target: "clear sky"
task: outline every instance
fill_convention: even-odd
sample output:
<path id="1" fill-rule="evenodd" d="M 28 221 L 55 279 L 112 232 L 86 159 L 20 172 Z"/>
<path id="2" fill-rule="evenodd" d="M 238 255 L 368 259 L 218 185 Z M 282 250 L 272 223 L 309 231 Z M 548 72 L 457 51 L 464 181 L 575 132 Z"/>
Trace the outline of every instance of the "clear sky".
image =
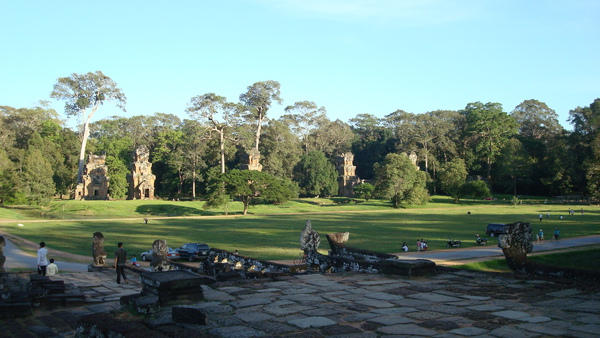
<path id="1" fill-rule="evenodd" d="M 559 114 L 561 124 L 570 129 L 567 120 L 569 110 L 590 104 L 600 96 L 600 1 L 592 0 L 413 0 L 175 0 L 169 1 L 113 0 L 91 1 L 73 0 L 33 1 L 3 1 L 0 5 L 0 31 L 2 51 L 0 55 L 0 104 L 18 108 L 35 106 L 39 100 L 50 100 L 53 108 L 64 115 L 64 103 L 51 100 L 49 95 L 57 78 L 100 70 L 115 81 L 128 98 L 125 114 L 109 102 L 100 108 L 94 120 L 114 115 L 125 116 L 171 113 L 187 119 L 185 109 L 192 96 L 213 92 L 235 102 L 248 86 L 257 81 L 275 80 L 280 82 L 283 105 L 274 105 L 269 112 L 269 117 L 279 117 L 286 106 L 298 101 L 308 100 L 326 108 L 328 118 L 346 121 L 358 114 L 372 114 L 380 118 L 399 109 L 415 114 L 439 109 L 460 110 L 471 102 L 500 102 L 507 113 L 524 100 L 535 99 L 544 102 Z"/>

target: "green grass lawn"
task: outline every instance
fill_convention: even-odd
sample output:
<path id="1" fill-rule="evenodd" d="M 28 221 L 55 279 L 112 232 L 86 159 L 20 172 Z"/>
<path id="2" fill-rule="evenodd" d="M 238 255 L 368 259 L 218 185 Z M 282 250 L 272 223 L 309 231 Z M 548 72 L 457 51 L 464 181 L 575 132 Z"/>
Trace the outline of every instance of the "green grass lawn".
<path id="1" fill-rule="evenodd" d="M 229 208 L 230 216 L 223 216 L 223 210 L 203 210 L 203 202 L 145 201 L 85 201 L 63 200 L 53 202 L 50 207 L 39 209 L 0 208 L 0 230 L 37 242 L 44 240 L 50 248 L 91 256 L 91 236 L 97 230 L 105 235 L 105 248 L 110 254 L 119 240 L 123 242 L 130 253 L 141 253 L 149 248 L 155 239 L 164 239 L 174 249 L 187 242 L 204 242 L 213 247 L 228 250 L 238 250 L 241 254 L 262 259 L 293 259 L 300 253 L 299 236 L 307 219 L 311 220 L 313 228 L 321 234 L 321 250 L 324 254 L 329 250 L 324 234 L 350 231 L 348 246 L 382 252 L 397 253 L 405 240 L 413 251 L 417 239 L 423 238 L 428 242 L 430 250 L 442 249 L 449 238 L 462 240 L 464 247 L 474 246 L 476 233 L 485 237 L 486 224 L 494 222 L 505 223 L 519 221 L 531 222 L 535 229 L 540 226 L 550 235 L 555 227 L 559 227 L 563 238 L 600 234 L 600 207 L 584 206 L 586 215 L 567 216 L 569 206 L 545 204 L 543 199 L 527 199 L 523 205 L 513 206 L 500 199 L 496 201 L 464 200 L 455 205 L 449 198 L 435 196 L 429 204 L 393 210 L 388 202 L 376 200 L 358 203 L 346 198 L 320 199 L 298 199 L 278 206 L 260 205 L 251 207 L 247 216 L 241 216 L 241 202 L 232 202 Z M 537 215 L 551 211 L 551 217 L 540 222 Z M 144 224 L 143 217 L 150 218 L 149 224 Z M 560 221 L 558 215 L 563 215 L 564 219 Z M 576 211 L 582 206 L 573 206 Z"/>
<path id="2" fill-rule="evenodd" d="M 558 267 L 573 268 L 600 272 L 600 248 L 595 248 L 576 251 L 571 251 L 558 253 L 528 256 L 528 260 L 539 263 Z M 500 259 L 454 266 L 457 268 L 481 271 L 498 272 L 511 272 L 505 259 Z"/>

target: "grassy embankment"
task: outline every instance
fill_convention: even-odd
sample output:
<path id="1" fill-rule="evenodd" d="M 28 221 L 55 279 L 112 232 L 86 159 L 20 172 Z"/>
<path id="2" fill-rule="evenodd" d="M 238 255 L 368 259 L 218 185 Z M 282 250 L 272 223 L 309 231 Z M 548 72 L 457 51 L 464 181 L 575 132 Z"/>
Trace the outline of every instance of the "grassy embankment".
<path id="1" fill-rule="evenodd" d="M 580 205 L 572 206 L 578 212 L 573 216 L 568 216 L 567 211 L 570 206 L 545 204 L 543 198 L 524 200 L 523 205 L 513 206 L 504 201 L 462 200 L 460 204 L 453 204 L 449 198 L 436 196 L 427 205 L 393 209 L 388 202 L 376 200 L 358 203 L 343 198 L 323 199 L 298 199 L 278 206 L 262 205 L 251 207 L 247 216 L 241 215 L 242 208 L 239 202 L 230 203 L 228 216 L 224 216 L 223 210 L 203 210 L 203 202 L 147 201 L 54 201 L 49 207 L 41 209 L 19 208 L 0 208 L 0 230 L 37 242 L 45 240 L 50 248 L 86 256 L 91 255 L 91 235 L 98 230 L 104 234 L 106 251 L 111 252 L 119 241 L 124 242 L 130 253 L 137 253 L 147 250 L 155 239 L 164 239 L 174 249 L 187 242 L 205 242 L 214 247 L 239 252 L 244 255 L 265 259 L 293 259 L 299 255 L 299 235 L 307 219 L 311 220 L 314 229 L 322 235 L 321 251 L 326 254 L 328 247 L 324 234 L 336 232 L 350 232 L 349 246 L 382 252 L 397 253 L 405 240 L 413 251 L 417 238 L 425 238 L 431 250 L 444 249 L 448 238 L 463 240 L 463 247 L 474 246 L 475 233 L 484 236 L 487 223 L 523 221 L 532 223 L 536 229 L 539 225 L 550 235 L 555 227 L 560 227 L 563 238 L 600 234 L 600 207 L 585 206 L 585 215 L 579 215 Z M 551 217 L 539 223 L 538 214 L 551 212 Z M 150 218 L 149 224 L 144 224 L 143 218 Z"/>

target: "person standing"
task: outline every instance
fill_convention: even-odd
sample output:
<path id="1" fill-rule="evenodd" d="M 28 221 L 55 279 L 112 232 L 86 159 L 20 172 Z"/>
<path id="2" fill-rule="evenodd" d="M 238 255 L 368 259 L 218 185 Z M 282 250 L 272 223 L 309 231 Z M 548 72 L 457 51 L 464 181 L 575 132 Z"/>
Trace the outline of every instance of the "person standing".
<path id="1" fill-rule="evenodd" d="M 554 232 L 554 237 L 555 241 L 558 241 L 560 236 L 560 232 L 558 228 L 556 228 Z"/>
<path id="2" fill-rule="evenodd" d="M 121 284 L 121 278 L 122 276 L 125 283 L 125 284 L 129 284 L 128 283 L 125 273 L 125 268 L 127 260 L 127 251 L 123 248 L 123 244 L 124 243 L 120 242 L 118 244 L 118 248 L 115 253 L 115 257 L 114 266 L 116 268 L 117 278 L 117 284 Z"/>
<path id="3" fill-rule="evenodd" d="M 56 261 L 54 259 L 50 259 L 49 261 L 50 263 L 47 267 L 47 275 L 54 275 L 58 273 L 59 271 L 57 266 L 54 262 Z"/>
<path id="4" fill-rule="evenodd" d="M 540 229 L 540 231 L 538 233 L 538 239 L 539 243 L 543 243 L 544 239 L 544 234 L 542 229 Z"/>
<path id="5" fill-rule="evenodd" d="M 39 243 L 40 247 L 37 252 L 37 261 L 38 273 L 43 276 L 46 276 L 47 272 L 47 267 L 48 263 L 47 258 L 48 251 L 46 247 L 45 248 L 46 245 L 44 241 L 43 241 Z"/>
<path id="6" fill-rule="evenodd" d="M 542 221 L 543 219 L 543 215 L 541 212 L 539 215 L 539 220 Z"/>

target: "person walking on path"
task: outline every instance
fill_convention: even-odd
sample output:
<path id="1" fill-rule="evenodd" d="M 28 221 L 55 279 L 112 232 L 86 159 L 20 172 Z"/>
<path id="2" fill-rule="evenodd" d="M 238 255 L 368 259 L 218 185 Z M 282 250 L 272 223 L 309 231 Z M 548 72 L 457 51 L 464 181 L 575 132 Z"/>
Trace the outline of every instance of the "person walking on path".
<path id="1" fill-rule="evenodd" d="M 125 273 L 125 268 L 127 260 L 127 251 L 123 248 L 123 244 L 124 243 L 120 242 L 118 244 L 118 248 L 115 253 L 115 258 L 114 267 L 116 268 L 117 278 L 117 284 L 121 284 L 121 278 L 122 276 L 125 283 L 126 284 L 128 284 L 127 279 Z"/>
<path id="2" fill-rule="evenodd" d="M 554 237 L 555 241 L 558 241 L 560 236 L 560 232 L 558 228 L 556 228 L 554 232 Z"/>
<path id="3" fill-rule="evenodd" d="M 540 231 L 539 230 L 537 237 L 538 235 L 538 243 L 543 243 L 544 237 L 543 231 L 541 228 Z"/>
<path id="4" fill-rule="evenodd" d="M 44 241 L 43 241 L 39 243 L 40 247 L 37 252 L 37 261 L 38 273 L 43 276 L 46 276 L 47 272 L 47 267 L 48 263 L 47 258 L 48 251 L 46 247 L 45 248 L 46 245 Z"/>
<path id="5" fill-rule="evenodd" d="M 59 271 L 57 266 L 54 262 L 56 261 L 53 259 L 49 259 L 50 263 L 47 267 L 47 275 L 54 275 L 58 273 Z"/>

